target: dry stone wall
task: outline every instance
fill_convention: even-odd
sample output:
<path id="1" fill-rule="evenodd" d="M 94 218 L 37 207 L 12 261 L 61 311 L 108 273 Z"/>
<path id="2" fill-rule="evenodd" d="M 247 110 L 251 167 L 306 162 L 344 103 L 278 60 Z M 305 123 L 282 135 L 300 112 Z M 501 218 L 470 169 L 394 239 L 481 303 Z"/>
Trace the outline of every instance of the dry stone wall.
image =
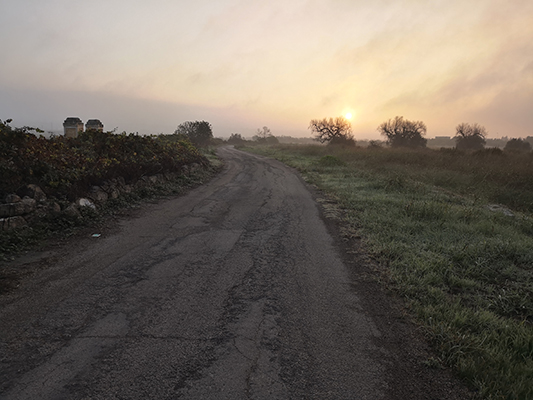
<path id="1" fill-rule="evenodd" d="M 104 182 L 101 186 L 92 186 L 86 196 L 77 199 L 62 208 L 55 199 L 47 197 L 45 193 L 38 185 L 30 184 L 22 187 L 16 193 L 8 194 L 0 205 L 0 231 L 6 231 L 26 227 L 47 216 L 56 216 L 63 215 L 74 218 L 80 217 L 80 208 L 87 207 L 95 209 L 110 199 L 117 199 L 122 193 L 130 193 L 137 189 L 168 181 L 176 180 L 180 173 L 169 173 L 143 177 L 133 185 L 126 184 L 125 180 L 121 177 Z M 201 167 L 198 163 L 183 169 L 182 174 L 188 174 Z"/>

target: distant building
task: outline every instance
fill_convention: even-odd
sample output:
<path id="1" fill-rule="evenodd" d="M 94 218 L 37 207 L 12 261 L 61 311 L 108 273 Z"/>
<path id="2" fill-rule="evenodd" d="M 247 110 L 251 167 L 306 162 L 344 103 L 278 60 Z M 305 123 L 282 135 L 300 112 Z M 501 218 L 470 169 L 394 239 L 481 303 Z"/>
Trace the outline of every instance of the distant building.
<path id="1" fill-rule="evenodd" d="M 92 119 L 88 120 L 85 126 L 87 131 L 92 130 L 103 132 L 103 130 L 104 126 L 100 120 L 96 119 Z"/>
<path id="2" fill-rule="evenodd" d="M 64 122 L 63 124 L 65 137 L 69 137 L 73 138 L 77 137 L 80 132 L 83 132 L 84 125 L 80 118 L 76 117 L 68 117 Z"/>

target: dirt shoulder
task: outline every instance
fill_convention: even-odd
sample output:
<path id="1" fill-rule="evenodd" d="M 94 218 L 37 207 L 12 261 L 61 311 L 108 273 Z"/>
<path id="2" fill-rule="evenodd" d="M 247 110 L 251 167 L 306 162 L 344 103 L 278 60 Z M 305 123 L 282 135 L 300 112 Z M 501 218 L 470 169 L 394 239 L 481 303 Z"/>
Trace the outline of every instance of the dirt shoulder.
<path id="1" fill-rule="evenodd" d="M 321 216 L 341 255 L 345 264 L 349 269 L 353 290 L 359 296 L 365 311 L 374 321 L 382 336 L 374 340 L 377 346 L 387 349 L 387 354 L 382 355 L 390 366 L 387 371 L 387 378 L 389 383 L 388 394 L 390 398 L 419 399 L 441 399 L 458 400 L 478 398 L 477 394 L 466 386 L 449 368 L 444 367 L 437 362 L 435 354 L 420 328 L 411 317 L 401 298 L 388 288 L 383 268 L 370 258 L 364 247 L 362 239 L 347 223 L 343 222 L 343 211 L 333 199 L 327 197 L 314 187 L 309 187 L 320 207 Z"/>

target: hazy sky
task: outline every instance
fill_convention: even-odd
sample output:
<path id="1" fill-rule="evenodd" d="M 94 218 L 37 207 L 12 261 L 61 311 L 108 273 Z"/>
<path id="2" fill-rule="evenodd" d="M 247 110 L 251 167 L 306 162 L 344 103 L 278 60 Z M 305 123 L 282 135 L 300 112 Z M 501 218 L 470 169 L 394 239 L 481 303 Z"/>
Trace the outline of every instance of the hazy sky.
<path id="1" fill-rule="evenodd" d="M 223 137 L 235 132 L 251 137 L 257 128 L 267 125 L 275 135 L 311 136 L 307 129 L 310 119 L 341 116 L 351 111 L 355 138 L 378 138 L 377 125 L 397 115 L 426 122 L 429 137 L 440 135 L 453 136 L 458 122 L 477 122 L 486 127 L 490 137 L 533 137 L 533 0 L 149 0 L 0 0 L 0 119 L 13 118 L 13 126 L 32 125 L 47 130 L 60 130 L 65 117 L 100 118 L 106 129 L 146 133 L 172 133 L 178 124 L 187 120 L 206 120 L 212 123 L 215 136 Z"/>

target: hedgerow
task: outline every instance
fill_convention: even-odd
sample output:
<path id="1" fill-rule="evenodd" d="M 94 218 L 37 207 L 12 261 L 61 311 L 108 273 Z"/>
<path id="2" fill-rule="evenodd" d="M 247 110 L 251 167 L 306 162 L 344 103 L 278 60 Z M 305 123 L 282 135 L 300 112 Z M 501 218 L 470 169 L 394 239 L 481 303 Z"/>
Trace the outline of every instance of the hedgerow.
<path id="1" fill-rule="evenodd" d="M 76 138 L 67 138 L 63 136 L 48 138 L 38 135 L 41 131 L 29 127 L 13 128 L 9 125 L 10 120 L 0 121 L 0 193 L 2 197 L 17 190 L 20 186 L 31 183 L 38 184 L 48 195 L 71 200 L 85 193 L 90 187 L 111 179 L 121 177 L 128 183 L 133 183 L 143 176 L 176 172 L 180 172 L 184 166 L 194 164 L 207 165 L 207 160 L 187 139 L 170 141 L 158 136 L 142 136 L 137 134 L 91 131 L 82 133 Z"/>

